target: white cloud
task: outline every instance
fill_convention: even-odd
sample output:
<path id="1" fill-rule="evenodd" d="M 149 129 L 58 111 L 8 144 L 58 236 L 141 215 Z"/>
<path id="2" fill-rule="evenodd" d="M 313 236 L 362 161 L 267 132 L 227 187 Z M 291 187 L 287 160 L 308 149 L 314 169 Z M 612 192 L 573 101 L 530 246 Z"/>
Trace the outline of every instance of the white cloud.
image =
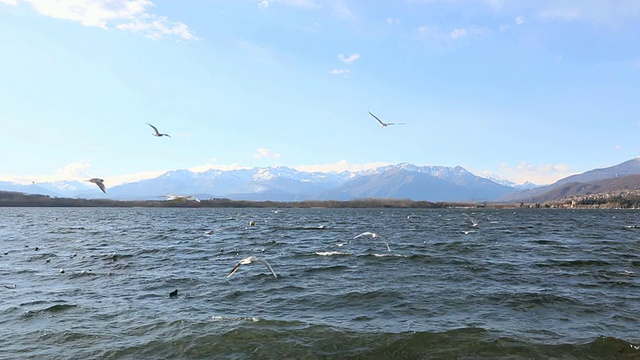
<path id="1" fill-rule="evenodd" d="M 487 28 L 481 27 L 476 27 L 456 28 L 450 31 L 446 31 L 437 26 L 421 26 L 417 28 L 417 35 L 422 40 L 435 45 L 442 45 L 449 46 L 463 38 L 478 37 L 490 32 Z"/>
<path id="2" fill-rule="evenodd" d="M 316 1 L 312 0 L 263 0 L 258 3 L 259 8 L 266 8 L 273 4 L 281 4 L 287 6 L 311 9 L 319 8 L 320 6 Z"/>
<path id="3" fill-rule="evenodd" d="M 17 5 L 17 0 L 0 0 L 0 3 L 2 3 L 13 6 Z"/>
<path id="4" fill-rule="evenodd" d="M 350 69 L 346 69 L 342 68 L 343 69 L 334 69 L 329 71 L 329 74 L 336 75 L 348 75 L 346 74 L 350 73 Z"/>
<path id="5" fill-rule="evenodd" d="M 157 39 L 167 36 L 176 36 L 188 40 L 197 39 L 188 26 L 180 22 L 172 21 L 165 17 L 156 15 L 146 10 L 155 6 L 150 0 L 19 0 L 31 4 L 35 11 L 45 16 L 60 19 L 76 21 L 87 27 L 98 27 L 104 29 L 116 28 L 122 30 L 142 33 L 151 38 Z M 18 0 L 0 0 L 6 3 L 16 5 Z"/>
<path id="6" fill-rule="evenodd" d="M 53 174 L 39 174 L 19 176 L 20 177 L 12 176 L 0 176 L 3 180 L 26 184 L 34 182 L 53 182 L 63 180 L 85 180 L 95 176 L 90 171 L 87 171 L 93 167 L 91 164 L 85 161 L 80 161 L 78 162 L 68 164 L 59 169 L 55 170 Z"/>
<path id="7" fill-rule="evenodd" d="M 342 54 L 339 54 L 338 57 L 341 61 L 349 65 L 353 63 L 360 58 L 360 55 L 356 53 L 352 54 L 347 57 Z"/>
<path id="8" fill-rule="evenodd" d="M 323 164 L 307 165 L 295 166 L 294 168 L 299 171 L 312 172 L 319 172 L 326 173 L 333 172 L 337 173 L 345 171 L 358 171 L 374 169 L 383 166 L 391 165 L 391 163 L 385 163 L 381 162 L 377 163 L 355 164 L 349 164 L 346 160 L 342 160 L 336 163 Z"/>
<path id="9" fill-rule="evenodd" d="M 157 177 L 167 172 L 169 170 L 161 170 L 159 171 L 149 171 L 127 174 L 113 176 L 109 176 L 105 181 L 106 182 L 108 181 L 110 187 L 127 183 L 136 182 Z"/>
<path id="10" fill-rule="evenodd" d="M 517 184 L 521 184 L 527 181 L 539 185 L 550 184 L 568 176 L 575 174 L 566 164 L 549 164 L 537 165 L 521 162 L 515 166 L 511 166 L 505 163 L 501 164 L 497 171 L 481 171 L 478 173 L 484 176 L 494 177 L 509 180 Z"/>
<path id="11" fill-rule="evenodd" d="M 636 19 L 640 18 L 640 1 L 634 0 L 586 0 L 582 1 L 562 0 L 556 0 L 537 3 L 534 10 L 540 17 L 554 20 L 569 21 L 588 21 L 598 23 L 604 23 L 614 25 L 619 24 L 621 20 L 628 19 Z"/>
<path id="12" fill-rule="evenodd" d="M 121 30 L 125 30 L 133 32 L 140 32 L 153 39 L 159 39 L 165 36 L 177 36 L 186 40 L 194 40 L 196 38 L 186 25 L 180 22 L 175 22 L 171 21 L 165 17 L 155 17 L 154 19 L 146 20 L 135 19 L 129 23 L 116 25 L 116 27 Z"/>
<path id="13" fill-rule="evenodd" d="M 255 153 L 254 151 L 253 157 L 259 159 L 259 158 L 268 157 L 279 158 L 280 154 L 267 149 L 262 148 L 258 148 Z"/>
<path id="14" fill-rule="evenodd" d="M 458 38 L 465 36 L 467 34 L 467 30 L 462 28 L 463 29 L 459 29 L 457 28 L 450 32 L 451 37 L 455 39 Z"/>
<path id="15" fill-rule="evenodd" d="M 390 17 L 388 18 L 387 19 L 387 23 L 390 25 L 400 25 L 401 23 L 400 19 L 396 18 L 392 18 Z"/>
<path id="16" fill-rule="evenodd" d="M 517 24 L 515 25 L 520 25 L 524 23 L 524 18 L 521 16 L 517 16 L 514 20 L 514 22 Z"/>

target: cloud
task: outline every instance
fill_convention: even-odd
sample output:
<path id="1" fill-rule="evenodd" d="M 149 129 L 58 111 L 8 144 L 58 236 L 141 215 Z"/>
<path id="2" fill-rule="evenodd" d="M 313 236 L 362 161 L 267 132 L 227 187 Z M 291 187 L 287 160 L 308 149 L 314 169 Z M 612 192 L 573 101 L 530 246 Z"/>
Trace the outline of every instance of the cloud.
<path id="1" fill-rule="evenodd" d="M 155 6 L 150 0 L 19 0 L 30 4 L 36 12 L 45 16 L 59 19 L 75 21 L 87 27 L 97 27 L 107 30 L 113 27 L 121 30 L 141 33 L 150 38 L 159 39 L 168 36 L 175 36 L 187 40 L 196 40 L 195 36 L 188 26 L 180 22 L 172 21 L 165 17 L 156 15 L 146 10 Z M 18 0 L 1 0 L 5 3 L 17 6 Z"/>
<path id="2" fill-rule="evenodd" d="M 517 184 L 521 184 L 527 181 L 539 185 L 550 184 L 568 176 L 575 174 L 566 164 L 550 164 L 536 165 L 523 162 L 521 162 L 515 166 L 511 166 L 505 163 L 501 164 L 497 172 L 489 171 L 483 171 L 479 172 L 482 176 L 497 177 L 495 178 L 507 179 Z"/>
<path id="3" fill-rule="evenodd" d="M 2 3 L 13 6 L 17 5 L 17 0 L 0 0 L 0 3 Z"/>
<path id="4" fill-rule="evenodd" d="M 342 68 L 343 69 L 334 69 L 329 71 L 329 74 L 336 75 L 348 75 L 346 74 L 350 73 L 350 69 L 346 69 Z"/>
<path id="5" fill-rule="evenodd" d="M 258 2 L 258 6 L 261 8 L 268 8 L 272 4 L 281 4 L 287 6 L 302 8 L 311 9 L 319 8 L 320 6 L 316 1 L 312 0 L 263 0 Z"/>
<path id="6" fill-rule="evenodd" d="M 127 183 L 142 181 L 143 180 L 155 178 L 167 172 L 169 170 L 161 170 L 157 171 L 149 171 L 127 174 L 112 176 L 107 177 L 104 182 L 108 182 L 111 187 Z"/>
<path id="7" fill-rule="evenodd" d="M 334 173 L 338 173 L 346 171 L 358 171 L 374 169 L 380 167 L 384 166 L 391 165 L 391 163 L 387 163 L 379 162 L 375 163 L 357 164 L 349 164 L 346 160 L 342 160 L 336 163 L 322 164 L 308 165 L 294 166 L 294 168 L 299 171 L 311 172 Z"/>
<path id="8" fill-rule="evenodd" d="M 400 25 L 401 23 L 400 19 L 396 18 L 392 18 L 390 17 L 388 18 L 387 19 L 387 23 L 390 25 Z"/>
<path id="9" fill-rule="evenodd" d="M 625 19 L 640 19 L 640 2 L 636 0 L 587 0 L 578 2 L 569 0 L 555 0 L 537 3 L 533 9 L 535 13 L 542 18 L 553 20 L 568 21 L 584 21 L 614 25 L 618 24 Z"/>
<path id="10" fill-rule="evenodd" d="M 262 148 L 258 148 L 255 153 L 254 151 L 253 157 L 259 159 L 259 158 L 268 157 L 279 158 L 280 154 L 267 149 Z"/>
<path id="11" fill-rule="evenodd" d="M 459 29 L 457 28 L 450 32 L 451 37 L 455 39 L 458 38 L 465 36 L 467 34 L 467 30 L 465 29 Z"/>
<path id="12" fill-rule="evenodd" d="M 350 64 L 349 65 L 353 63 L 360 58 L 360 55 L 356 53 L 354 53 L 347 57 L 346 58 L 343 54 L 339 54 L 338 57 L 340 60 L 346 64 Z"/>
<path id="13" fill-rule="evenodd" d="M 165 17 L 158 17 L 145 21 L 147 20 L 134 19 L 132 22 L 115 26 L 119 29 L 138 33 L 142 33 L 146 36 L 153 39 L 160 39 L 166 36 L 176 36 L 188 40 L 195 40 L 196 38 L 186 25 L 180 22 L 175 22 L 171 21 Z"/>
<path id="14" fill-rule="evenodd" d="M 19 176 L 1 176 L 4 180 L 9 181 L 26 184 L 34 182 L 53 182 L 63 180 L 77 180 L 75 181 L 84 180 L 95 176 L 87 170 L 92 168 L 93 165 L 85 161 L 80 161 L 68 164 L 60 168 L 55 170 L 53 174 L 39 174 Z"/>
<path id="15" fill-rule="evenodd" d="M 515 25 L 520 25 L 524 23 L 524 18 L 521 16 L 517 16 L 514 20 L 514 22 L 517 24 Z"/>

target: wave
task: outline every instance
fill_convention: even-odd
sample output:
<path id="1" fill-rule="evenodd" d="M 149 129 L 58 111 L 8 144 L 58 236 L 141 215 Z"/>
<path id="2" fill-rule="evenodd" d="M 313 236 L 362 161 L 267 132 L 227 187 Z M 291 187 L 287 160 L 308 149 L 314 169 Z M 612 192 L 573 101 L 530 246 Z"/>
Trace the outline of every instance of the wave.
<path id="1" fill-rule="evenodd" d="M 350 256 L 351 254 L 351 253 L 336 251 L 328 251 L 324 252 L 317 252 L 314 254 L 321 256 Z"/>
<path id="2" fill-rule="evenodd" d="M 287 358 L 324 359 L 328 358 L 351 359 L 506 359 L 512 360 L 529 359 L 638 359 L 640 355 L 640 346 L 618 338 L 602 336 L 586 343 L 572 343 L 550 344 L 529 342 L 506 336 L 481 328 L 462 328 L 439 332 L 430 331 L 393 333 L 359 332 L 323 325 L 311 325 L 300 322 L 288 322 L 241 316 L 214 316 L 210 318 L 217 330 L 187 332 L 185 328 L 175 337 L 167 339 L 159 338 L 136 345 L 128 344 L 121 347 L 113 347 L 105 351 L 102 358 L 188 358 L 193 359 L 226 358 L 242 359 L 247 358 L 266 359 Z"/>
<path id="3" fill-rule="evenodd" d="M 542 263 L 535 264 L 535 266 L 540 267 L 585 267 L 604 266 L 608 266 L 611 264 L 607 261 L 592 259 L 577 259 L 573 260 L 552 260 Z"/>
<path id="4" fill-rule="evenodd" d="M 78 307 L 78 305 L 72 304 L 56 304 L 48 307 L 36 310 L 29 310 L 24 313 L 22 317 L 29 318 L 45 313 L 57 313 L 61 312 Z"/>

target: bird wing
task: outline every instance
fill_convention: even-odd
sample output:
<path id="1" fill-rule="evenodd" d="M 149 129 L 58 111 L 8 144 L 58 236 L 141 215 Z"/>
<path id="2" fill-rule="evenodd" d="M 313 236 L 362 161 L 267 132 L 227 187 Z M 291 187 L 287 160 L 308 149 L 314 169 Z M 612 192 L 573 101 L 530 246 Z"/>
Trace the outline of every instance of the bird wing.
<path id="1" fill-rule="evenodd" d="M 383 122 L 376 116 L 370 112 L 368 113 L 373 117 L 383 126 L 389 125 Z"/>
<path id="2" fill-rule="evenodd" d="M 406 123 L 385 123 L 385 125 L 403 125 Z"/>
<path id="3" fill-rule="evenodd" d="M 478 222 L 470 216 L 466 214 L 464 214 L 472 223 L 473 226 L 477 226 L 478 224 Z"/>
<path id="4" fill-rule="evenodd" d="M 96 183 L 97 185 L 100 189 L 101 190 L 106 194 L 106 188 L 103 182 L 101 181 L 97 181 Z"/>
<path id="5" fill-rule="evenodd" d="M 240 267 L 242 265 L 242 261 L 241 261 L 237 263 L 232 270 L 227 276 L 227 278 L 231 277 Z"/>
<path id="6" fill-rule="evenodd" d="M 358 235 L 353 238 L 354 239 L 364 236 L 369 235 L 373 235 L 373 233 L 371 232 L 364 232 Z"/>
<path id="7" fill-rule="evenodd" d="M 157 128 L 154 126 L 148 123 L 147 124 L 151 127 L 152 127 L 156 134 L 159 135 L 160 135 L 160 134 Z"/>
<path id="8" fill-rule="evenodd" d="M 387 248 L 388 251 L 391 251 L 387 241 L 386 240 L 383 236 L 378 235 L 379 239 L 380 237 L 381 239 Z"/>
<path id="9" fill-rule="evenodd" d="M 264 260 L 258 259 L 254 260 L 256 261 L 267 266 L 275 278 L 277 278 L 277 276 L 276 274 L 268 262 Z"/>

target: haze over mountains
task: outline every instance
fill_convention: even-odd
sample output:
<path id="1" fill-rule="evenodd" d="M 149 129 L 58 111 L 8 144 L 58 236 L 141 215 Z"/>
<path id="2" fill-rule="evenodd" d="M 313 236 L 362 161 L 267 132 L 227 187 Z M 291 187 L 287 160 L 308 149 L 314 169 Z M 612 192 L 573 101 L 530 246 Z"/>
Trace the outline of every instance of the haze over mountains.
<path id="1" fill-rule="evenodd" d="M 356 172 L 327 173 L 299 171 L 288 167 L 273 167 L 223 171 L 213 170 L 198 173 L 185 170 L 170 171 L 155 178 L 109 187 L 107 178 L 107 195 L 103 194 L 93 183 L 80 181 L 64 181 L 23 185 L 0 181 L 0 190 L 49 195 L 53 197 L 90 198 L 107 198 L 117 200 L 159 200 L 170 194 L 194 195 L 201 199 L 218 198 L 260 201 L 345 200 L 368 198 L 384 198 L 422 200 L 438 202 L 514 202 L 518 201 L 537 202 L 549 201 L 565 196 L 573 196 L 590 192 L 640 188 L 640 159 L 636 158 L 608 168 L 597 169 L 562 179 L 551 185 L 537 187 L 532 184 L 517 186 L 511 183 L 479 177 L 459 166 L 452 167 L 436 166 L 417 166 L 405 163 Z"/>

